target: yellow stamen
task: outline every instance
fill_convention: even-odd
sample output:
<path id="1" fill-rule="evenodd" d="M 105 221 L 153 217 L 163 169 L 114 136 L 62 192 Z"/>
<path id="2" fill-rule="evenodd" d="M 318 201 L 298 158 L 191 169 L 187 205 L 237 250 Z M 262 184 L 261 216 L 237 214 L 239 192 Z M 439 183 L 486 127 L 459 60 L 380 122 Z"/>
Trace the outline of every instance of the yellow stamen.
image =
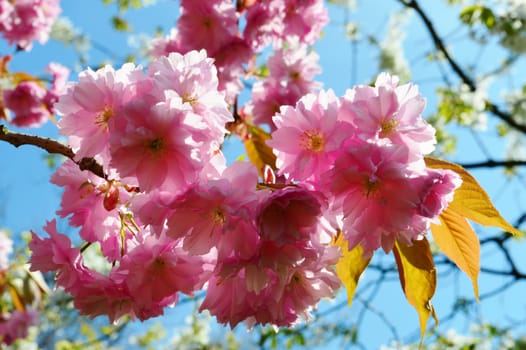
<path id="1" fill-rule="evenodd" d="M 222 208 L 218 207 L 213 211 L 213 219 L 216 224 L 223 224 L 226 222 L 226 218 Z"/>
<path id="2" fill-rule="evenodd" d="M 193 106 L 197 105 L 198 99 L 197 97 L 194 97 L 189 94 L 184 94 L 182 97 L 183 104 L 184 103 L 188 103 Z"/>
<path id="3" fill-rule="evenodd" d="M 398 124 L 397 120 L 393 118 L 387 119 L 387 118 L 382 121 L 381 126 L 380 137 L 388 137 L 393 130 L 395 130 Z"/>
<path id="4" fill-rule="evenodd" d="M 146 142 L 146 147 L 152 151 L 152 153 L 156 153 L 160 151 L 164 148 L 164 142 L 162 138 L 159 137 L 154 139 Z"/>
<path id="5" fill-rule="evenodd" d="M 364 184 L 364 186 L 365 194 L 367 198 L 374 195 L 379 190 L 380 184 L 378 181 L 367 178 Z"/>
<path id="6" fill-rule="evenodd" d="M 108 130 L 108 121 L 112 118 L 114 114 L 112 109 L 108 107 L 107 107 L 100 113 L 99 113 L 95 119 L 95 124 L 104 130 Z"/>
<path id="7" fill-rule="evenodd" d="M 303 146 L 308 149 L 316 153 L 321 152 L 324 148 L 324 140 L 322 135 L 317 131 L 305 131 L 302 138 Z"/>

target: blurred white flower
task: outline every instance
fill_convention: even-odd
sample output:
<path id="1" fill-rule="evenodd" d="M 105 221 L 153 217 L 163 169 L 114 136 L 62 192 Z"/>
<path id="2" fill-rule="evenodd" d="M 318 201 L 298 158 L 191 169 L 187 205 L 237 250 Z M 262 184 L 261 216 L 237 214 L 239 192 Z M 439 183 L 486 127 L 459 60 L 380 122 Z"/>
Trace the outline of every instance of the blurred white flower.
<path id="1" fill-rule="evenodd" d="M 379 63 L 379 67 L 380 71 L 387 71 L 394 75 L 398 75 L 403 82 L 409 80 L 411 75 L 408 62 L 405 57 L 404 53 L 403 44 L 406 34 L 404 27 L 407 23 L 412 12 L 406 11 L 394 12 L 390 16 L 384 40 L 379 43 L 380 52 Z"/>
<path id="2" fill-rule="evenodd" d="M 13 249 L 13 242 L 8 236 L 6 231 L 0 229 L 0 270 L 7 270 L 7 269 L 9 265 L 9 255 L 12 253 Z"/>

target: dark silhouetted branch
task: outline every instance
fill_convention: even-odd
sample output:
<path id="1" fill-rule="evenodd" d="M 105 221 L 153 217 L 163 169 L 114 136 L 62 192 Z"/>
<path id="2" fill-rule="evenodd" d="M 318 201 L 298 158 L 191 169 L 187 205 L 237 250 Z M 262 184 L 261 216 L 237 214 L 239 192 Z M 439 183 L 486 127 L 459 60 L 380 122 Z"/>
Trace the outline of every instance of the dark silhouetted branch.
<path id="1" fill-rule="evenodd" d="M 463 167 L 467 169 L 484 168 L 506 167 L 525 166 L 526 166 L 526 160 L 508 160 L 500 161 L 488 160 L 486 161 L 470 163 L 460 164 Z"/>
<path id="2" fill-rule="evenodd" d="M 450 54 L 443 41 L 438 34 L 433 24 L 428 16 L 420 6 L 416 0 L 397 0 L 403 5 L 414 10 L 422 20 L 427 30 L 431 36 L 436 49 L 442 53 L 449 64 L 451 68 L 464 84 L 466 84 L 472 92 L 477 91 L 477 86 L 475 82 L 462 68 Z M 496 105 L 490 101 L 486 101 L 486 109 L 506 123 L 511 127 L 512 127 L 526 134 L 526 125 L 521 124 L 514 120 L 510 114 L 502 110 Z"/>

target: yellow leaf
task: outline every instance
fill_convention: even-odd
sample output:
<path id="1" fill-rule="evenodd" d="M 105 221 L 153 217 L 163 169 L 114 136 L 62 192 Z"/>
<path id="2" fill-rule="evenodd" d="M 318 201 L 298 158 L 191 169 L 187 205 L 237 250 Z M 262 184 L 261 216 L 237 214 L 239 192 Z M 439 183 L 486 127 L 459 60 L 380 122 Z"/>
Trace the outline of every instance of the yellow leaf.
<path id="1" fill-rule="evenodd" d="M 414 242 L 410 247 L 396 241 L 393 251 L 398 268 L 400 281 L 407 300 L 414 307 L 418 313 L 422 340 L 425 333 L 426 326 L 430 316 L 434 317 L 436 325 L 438 322 L 431 300 L 434 294 L 436 287 L 436 271 L 428 242 L 425 238 Z"/>
<path id="2" fill-rule="evenodd" d="M 439 225 L 431 224 L 431 231 L 435 242 L 445 255 L 455 263 L 462 271 L 468 275 L 472 282 L 475 296 L 478 301 L 478 277 L 480 269 L 480 244 L 477 236 L 465 218 L 450 209 L 446 209 L 439 217 L 441 224 Z"/>
<path id="3" fill-rule="evenodd" d="M 11 284 L 9 284 L 9 290 L 13 304 L 16 309 L 20 311 L 25 311 L 25 305 L 23 301 L 22 297 L 16 288 Z"/>
<path id="4" fill-rule="evenodd" d="M 356 290 L 360 276 L 367 267 L 371 259 L 372 258 L 364 259 L 363 256 L 363 250 L 360 244 L 349 251 L 347 241 L 340 232 L 332 244 L 341 248 L 342 254 L 336 265 L 336 273 L 338 277 L 342 282 L 346 289 L 348 297 L 348 306 L 351 306 L 354 294 Z"/>
<path id="5" fill-rule="evenodd" d="M 455 192 L 453 201 L 449 204 L 448 208 L 461 216 L 465 217 L 479 224 L 486 226 L 494 226 L 516 235 L 523 235 L 521 231 L 515 228 L 505 220 L 493 205 L 490 198 L 484 190 L 478 183 L 474 177 L 462 167 L 456 164 L 435 158 L 425 157 L 426 165 L 431 168 L 454 170 L 462 179 L 463 183 Z"/>
<path id="6" fill-rule="evenodd" d="M 17 85 L 23 82 L 29 81 L 34 82 L 43 87 L 45 87 L 45 85 L 42 81 L 35 77 L 27 73 L 23 72 L 16 72 L 11 74 L 11 79 L 14 85 Z"/>
<path id="7" fill-rule="evenodd" d="M 272 148 L 267 145 L 266 142 L 270 137 L 270 135 L 262 129 L 254 126 L 251 126 L 249 130 L 249 138 L 243 142 L 249 159 L 258 169 L 259 175 L 263 178 L 263 173 L 266 165 L 270 166 L 272 169 L 276 169 L 275 166 L 276 157 L 273 152 Z"/>

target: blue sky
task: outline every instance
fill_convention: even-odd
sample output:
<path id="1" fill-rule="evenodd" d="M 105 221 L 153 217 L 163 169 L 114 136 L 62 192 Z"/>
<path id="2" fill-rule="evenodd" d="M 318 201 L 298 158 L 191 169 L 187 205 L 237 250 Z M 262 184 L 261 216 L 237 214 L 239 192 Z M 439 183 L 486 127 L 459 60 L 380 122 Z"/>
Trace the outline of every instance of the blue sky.
<path id="1" fill-rule="evenodd" d="M 40 232 L 45 221 L 53 218 L 60 201 L 60 190 L 48 183 L 51 172 L 44 162 L 44 152 L 26 145 L 18 149 L 0 142 L 0 227 L 6 227 L 16 236 L 23 231 L 33 229 Z M 326 28 L 323 39 L 316 46 L 320 55 L 323 72 L 319 78 L 326 88 L 331 88 L 340 96 L 351 84 L 350 78 L 351 46 L 343 37 L 343 13 L 334 9 L 331 13 L 332 23 Z M 105 7 L 98 1 L 62 0 L 63 13 L 80 29 L 98 43 L 103 44 L 113 52 L 123 57 L 131 51 L 124 34 L 114 32 L 111 28 L 109 17 L 117 12 L 115 7 Z M 435 65 L 419 58 L 430 49 L 427 33 L 423 31 L 419 19 L 413 15 L 407 26 L 410 34 L 405 42 L 407 56 L 412 65 L 415 81 L 421 81 L 421 91 L 428 99 L 428 112 L 435 105 L 434 90 L 440 76 Z M 499 195 L 495 204 L 507 219 L 512 220 L 526 207 L 523 184 L 519 182 L 509 182 L 497 172 L 477 171 L 475 175 L 491 195 Z M 55 42 L 50 42 L 44 46 L 37 44 L 31 53 L 17 53 L 10 68 L 14 70 L 25 70 L 38 75 L 50 60 L 72 66 L 77 58 L 74 51 Z M 416 312 L 406 303 L 397 280 L 384 285 L 374 306 L 390 315 L 400 315 L 397 323 L 402 337 L 413 334 L 418 324 Z M 156 5 L 137 11 L 131 11 L 126 15 L 136 31 L 152 34 L 159 26 L 166 32 L 175 21 L 177 13 L 177 2 L 169 0 L 158 0 Z M 382 1 L 383 6 L 374 6 L 364 1 L 355 14 L 351 14 L 351 20 L 357 21 L 364 33 L 383 35 L 390 11 L 399 7 L 397 1 Z M 468 296 L 472 295 L 471 287 L 467 278 L 462 276 L 451 278 L 439 282 L 435 304 L 440 316 L 448 312 L 452 305 L 452 294 L 458 290 Z M 364 44 L 357 47 L 355 61 L 357 66 L 355 79 L 357 83 L 368 83 L 377 71 L 377 53 L 370 45 Z M 486 159 L 471 134 L 464 129 L 455 129 L 459 136 L 459 150 L 452 159 L 462 162 Z M 364 319 L 364 338 L 372 350 L 390 339 L 391 332 L 372 314 Z M 509 297 L 482 303 L 483 318 L 502 316 L 493 312 L 505 308 L 517 318 L 524 317 L 524 304 L 520 308 L 514 308 L 515 297 L 525 293 L 523 287 Z M 422 1 L 426 9 L 436 20 L 440 20 L 439 33 L 445 35 L 454 31 L 458 24 L 454 16 L 449 15 L 441 1 Z M 486 144 L 496 159 L 501 153 L 502 145 L 491 130 L 483 135 Z M 467 62 L 475 58 L 474 50 L 466 49 L 463 42 L 459 40 L 454 48 L 454 53 Z M 341 310 L 334 317 L 354 318 L 360 307 L 356 301 L 352 308 Z M 50 123 L 39 130 L 24 130 L 52 137 L 57 137 L 55 126 Z M 163 320 L 173 327 L 181 323 L 179 308 L 168 312 L 173 315 Z M 95 66 L 107 57 L 102 51 L 90 50 L 90 62 Z M 494 282 L 492 278 L 486 277 L 480 280 L 481 291 L 490 289 Z M 481 64 L 491 63 L 499 58 L 497 53 L 486 53 Z M 241 151 L 237 148 L 230 146 L 229 157 L 235 157 Z M 0 43 L 0 52 L 5 53 L 13 51 Z M 456 324 L 460 332 L 466 329 L 466 324 Z M 380 259 L 392 259 L 392 256 L 384 256 Z"/>

